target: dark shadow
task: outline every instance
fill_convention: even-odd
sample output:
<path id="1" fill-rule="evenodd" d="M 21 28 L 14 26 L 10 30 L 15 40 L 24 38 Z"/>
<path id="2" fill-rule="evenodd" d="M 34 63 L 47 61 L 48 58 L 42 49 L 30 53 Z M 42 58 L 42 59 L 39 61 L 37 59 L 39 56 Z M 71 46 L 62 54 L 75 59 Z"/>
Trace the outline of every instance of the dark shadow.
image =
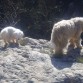
<path id="1" fill-rule="evenodd" d="M 19 44 L 15 43 L 11 43 L 8 45 L 6 45 L 2 47 L 1 45 L 0 47 L 1 52 L 2 51 L 6 51 L 7 48 L 19 48 Z"/>
<path id="2" fill-rule="evenodd" d="M 14 47 L 18 48 L 19 46 L 19 44 L 17 43 L 11 43 L 7 46 L 11 48 L 16 48 Z"/>
<path id="3" fill-rule="evenodd" d="M 76 61 L 76 59 L 80 56 L 81 50 L 80 48 L 74 48 L 69 46 L 68 49 L 68 50 L 67 54 L 65 58 L 68 59 L 66 58 L 71 58 L 71 61 Z"/>
<path id="4" fill-rule="evenodd" d="M 8 47 L 0 47 L 1 52 L 2 51 L 6 51 L 6 48 Z"/>
<path id="5" fill-rule="evenodd" d="M 67 54 L 66 54 L 63 56 L 59 58 L 60 57 L 56 58 L 58 57 L 55 57 L 56 56 L 58 55 L 55 55 L 54 57 L 51 57 L 51 61 L 53 66 L 56 67 L 56 68 L 62 70 L 60 69 L 68 68 L 72 66 L 73 62 L 76 62 L 77 59 L 80 55 L 81 49 L 77 48 L 73 49 L 75 48 L 69 47 L 68 46 L 68 50 Z"/>
<path id="6" fill-rule="evenodd" d="M 72 66 L 72 62 L 65 62 L 60 58 L 61 59 L 57 58 L 51 57 L 51 62 L 54 67 L 60 70 L 66 68 L 68 68 Z"/>
<path id="7" fill-rule="evenodd" d="M 0 50 L 3 51 L 5 51 L 8 46 L 8 44 L 3 45 L 5 46 L 0 46 Z"/>

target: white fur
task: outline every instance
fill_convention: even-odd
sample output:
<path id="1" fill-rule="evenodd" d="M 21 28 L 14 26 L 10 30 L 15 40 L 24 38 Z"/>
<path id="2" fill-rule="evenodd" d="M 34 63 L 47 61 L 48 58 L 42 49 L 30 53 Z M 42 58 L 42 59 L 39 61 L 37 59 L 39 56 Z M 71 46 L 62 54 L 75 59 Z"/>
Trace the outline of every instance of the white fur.
<path id="1" fill-rule="evenodd" d="M 19 30 L 21 29 L 16 29 L 14 33 L 13 32 L 14 40 L 15 38 L 17 43 L 18 41 L 19 40 L 22 38 L 23 38 L 24 34 L 23 31 Z"/>
<path id="2" fill-rule="evenodd" d="M 0 34 L 1 38 L 4 40 L 5 44 L 12 42 L 15 43 L 15 42 L 18 43 L 18 40 L 21 39 L 24 35 L 23 31 L 21 31 L 20 29 L 16 29 L 17 28 L 11 27 L 10 25 L 9 27 L 5 27 L 4 29 L 2 29 Z M 17 41 L 17 42 L 16 41 Z"/>
<path id="3" fill-rule="evenodd" d="M 50 40 L 53 44 L 55 51 L 56 54 L 62 54 L 63 53 L 63 49 L 67 46 L 69 40 L 71 46 L 72 45 L 74 48 L 76 45 L 77 48 L 81 48 L 80 41 L 80 35 L 83 31 L 83 18 L 81 17 L 75 17 L 77 18 L 73 18 L 69 20 L 63 20 L 55 24 L 54 24 L 51 35 L 51 40 Z"/>

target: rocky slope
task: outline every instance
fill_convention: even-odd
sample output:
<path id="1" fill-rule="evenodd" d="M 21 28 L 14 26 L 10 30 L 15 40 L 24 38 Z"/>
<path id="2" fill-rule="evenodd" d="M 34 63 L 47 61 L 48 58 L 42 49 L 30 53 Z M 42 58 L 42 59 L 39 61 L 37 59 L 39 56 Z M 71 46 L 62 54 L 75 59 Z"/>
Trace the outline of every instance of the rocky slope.
<path id="1" fill-rule="evenodd" d="M 79 50 L 77 49 L 75 50 L 71 49 L 73 50 L 69 53 L 68 57 L 62 58 L 64 59 L 59 59 L 51 57 L 52 53 L 51 49 L 49 47 L 49 42 L 46 40 L 40 39 L 38 40 L 26 37 L 25 39 L 24 39 L 20 42 L 22 46 L 16 47 L 12 47 L 10 46 L 5 49 L 1 48 L 3 47 L 3 42 L 1 39 L 0 44 L 0 83 L 83 83 L 83 64 L 81 63 L 76 62 L 74 57 L 79 55 Z M 72 54 L 74 59 L 73 60 L 69 59 L 71 54 Z M 81 53 L 82 55 L 82 50 Z"/>

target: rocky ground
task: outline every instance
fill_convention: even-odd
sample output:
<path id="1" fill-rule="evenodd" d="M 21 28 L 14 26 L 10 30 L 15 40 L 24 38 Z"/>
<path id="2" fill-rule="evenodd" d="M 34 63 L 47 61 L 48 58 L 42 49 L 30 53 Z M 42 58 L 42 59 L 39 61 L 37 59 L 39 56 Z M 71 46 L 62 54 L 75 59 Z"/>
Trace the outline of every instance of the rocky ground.
<path id="1" fill-rule="evenodd" d="M 51 49 L 49 47 L 49 42 L 46 40 L 40 39 L 38 40 L 26 37 L 26 38 L 21 41 L 20 42 L 21 45 L 18 47 L 12 47 L 10 46 L 4 49 L 3 48 L 3 42 L 1 39 L 0 44 L 0 83 L 83 83 L 83 63 L 79 63 L 78 61 L 80 60 L 82 62 L 81 58 L 79 59 L 78 57 L 80 54 L 81 56 L 83 51 L 78 49 L 71 49 L 68 54 L 68 56 L 66 56 L 63 58 L 59 59 L 51 57 L 52 53 L 53 54 Z"/>

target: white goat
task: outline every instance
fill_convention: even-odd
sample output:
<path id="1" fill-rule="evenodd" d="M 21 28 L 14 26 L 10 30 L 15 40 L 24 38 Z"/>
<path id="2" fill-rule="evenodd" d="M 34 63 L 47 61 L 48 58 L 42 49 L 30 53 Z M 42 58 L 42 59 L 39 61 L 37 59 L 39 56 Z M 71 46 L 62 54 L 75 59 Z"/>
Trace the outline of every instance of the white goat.
<path id="1" fill-rule="evenodd" d="M 24 35 L 23 31 L 22 31 L 19 29 L 17 29 L 13 27 L 9 26 L 10 27 L 4 27 L 6 28 L 2 29 L 0 35 L 3 40 L 4 40 L 5 44 L 6 45 L 10 43 L 10 42 L 17 43 L 18 43 L 18 40 L 22 38 Z"/>
<path id="2" fill-rule="evenodd" d="M 53 43 L 54 48 L 55 52 L 55 54 L 59 55 L 63 55 L 64 53 L 64 48 L 67 47 L 68 43 L 70 43 L 69 47 L 70 46 L 72 46 L 74 48 L 80 48 L 81 50 L 82 47 L 80 41 L 80 36 L 83 31 L 83 17 L 77 17 L 67 20 L 63 20 L 54 24 L 51 35 L 51 41 L 50 39 L 51 43 Z"/>

